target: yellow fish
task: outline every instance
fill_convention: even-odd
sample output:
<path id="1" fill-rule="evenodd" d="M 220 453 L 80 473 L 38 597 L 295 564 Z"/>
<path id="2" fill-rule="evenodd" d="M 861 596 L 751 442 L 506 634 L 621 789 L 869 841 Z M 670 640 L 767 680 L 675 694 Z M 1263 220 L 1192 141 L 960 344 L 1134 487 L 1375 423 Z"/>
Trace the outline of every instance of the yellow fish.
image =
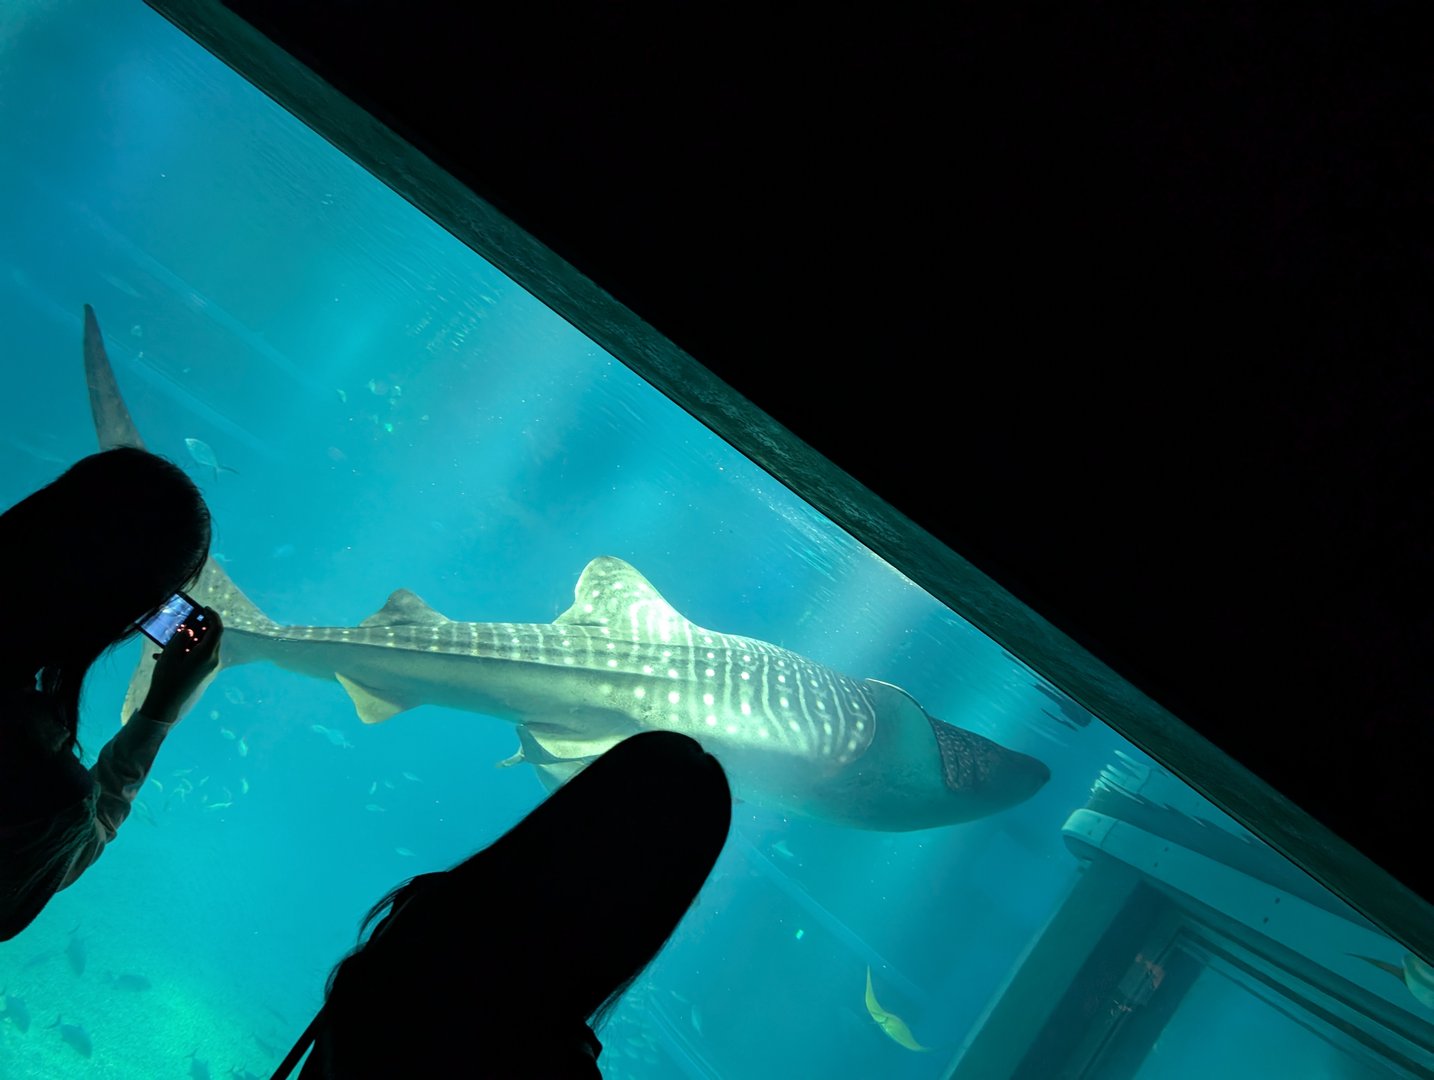
<path id="1" fill-rule="evenodd" d="M 873 1020 L 880 1026 L 887 1036 L 899 1045 L 909 1050 L 927 1052 L 933 1049 L 918 1044 L 906 1023 L 900 1018 L 884 1009 L 876 999 L 873 988 L 870 967 L 867 971 L 865 1001 L 866 1007 Z"/>

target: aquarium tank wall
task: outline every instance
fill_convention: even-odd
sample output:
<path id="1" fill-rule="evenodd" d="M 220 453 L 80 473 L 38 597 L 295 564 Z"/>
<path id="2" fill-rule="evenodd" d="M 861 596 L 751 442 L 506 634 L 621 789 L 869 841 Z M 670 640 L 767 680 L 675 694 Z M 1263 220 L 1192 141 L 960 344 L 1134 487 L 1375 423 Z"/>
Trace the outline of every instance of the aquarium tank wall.
<path id="1" fill-rule="evenodd" d="M 725 763 L 739 797 L 722 859 L 675 935 L 599 1030 L 607 1078 L 1232 1078 L 1434 1077 L 1434 973 L 1397 928 L 1342 899 L 1265 841 L 1313 825 L 1240 820 L 1196 791 L 1157 730 L 1143 740 L 982 630 L 978 614 L 941 600 L 663 391 L 636 355 L 619 355 L 461 240 L 141 2 L 26 0 L 0 13 L 0 322 L 6 333 L 0 484 L 8 507 L 99 447 L 133 438 L 184 467 L 214 512 L 213 556 L 198 589 L 221 609 L 234 637 L 223 668 L 171 735 L 111 850 L 0 953 L 0 1078 L 268 1076 L 307 1024 L 370 904 L 412 874 L 448 867 L 496 838 L 593 756 L 644 725 L 687 731 Z M 81 737 L 88 761 L 117 728 L 142 649 L 133 642 L 105 658 L 87 681 Z M 399 694 L 368 657 L 400 656 L 410 677 Z M 510 686 L 487 663 L 498 654 L 537 672 Z M 325 659 L 297 661 L 278 641 L 323 645 Z M 872 771 L 887 732 L 902 732 L 901 753 Z M 93 322 L 90 379 L 81 355 L 88 305 Z M 95 523 L 97 560 L 110 530 L 144 522 Z M 503 913 L 490 912 L 493 935 L 513 932 Z"/>

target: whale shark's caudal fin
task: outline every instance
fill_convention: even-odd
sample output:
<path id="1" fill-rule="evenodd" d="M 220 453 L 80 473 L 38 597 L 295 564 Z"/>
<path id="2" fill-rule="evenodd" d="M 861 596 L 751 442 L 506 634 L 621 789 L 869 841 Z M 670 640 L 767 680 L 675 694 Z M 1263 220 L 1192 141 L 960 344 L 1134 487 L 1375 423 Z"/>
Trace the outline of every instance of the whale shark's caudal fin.
<path id="1" fill-rule="evenodd" d="M 84 308 L 84 364 L 91 408 L 101 451 L 126 446 L 145 449 L 144 444 L 121 396 L 105 348 L 101 331 L 93 309 L 87 304 Z"/>
<path id="2" fill-rule="evenodd" d="M 90 305 L 85 305 L 83 356 L 90 403 L 100 450 L 125 447 L 146 448 L 122 397 L 108 357 L 96 315 Z M 227 630 L 269 630 L 276 625 L 234 583 L 220 565 L 211 558 L 206 561 L 199 577 L 186 591 L 197 601 L 220 612 Z M 154 664 L 154 649 L 145 647 L 127 690 L 121 718 L 124 722 L 143 701 L 147 693 Z M 238 634 L 227 634 L 221 645 L 221 667 L 247 661 Z M 203 692 L 206 682 L 180 710 L 184 713 Z"/>

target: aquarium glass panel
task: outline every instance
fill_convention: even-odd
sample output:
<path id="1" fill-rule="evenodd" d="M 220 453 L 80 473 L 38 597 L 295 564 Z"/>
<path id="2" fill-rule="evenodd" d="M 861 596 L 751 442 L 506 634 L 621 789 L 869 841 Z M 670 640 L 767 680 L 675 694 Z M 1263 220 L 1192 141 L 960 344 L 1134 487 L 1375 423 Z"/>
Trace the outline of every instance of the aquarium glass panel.
<path id="1" fill-rule="evenodd" d="M 738 795 L 730 839 L 696 906 L 599 1032 L 605 1077 L 773 1080 L 797 1077 L 1113 1077 L 1428 1076 L 1434 1064 L 1434 981 L 1427 966 L 788 490 L 156 14 L 130 0 L 11 0 L 0 17 L 0 302 L 5 392 L 0 398 L 0 494 L 8 507 L 123 431 L 94 417 L 81 354 L 86 304 L 92 308 L 119 395 L 145 445 L 185 468 L 213 509 L 213 559 L 197 589 L 229 622 L 222 670 L 172 732 L 110 850 L 0 953 L 0 1077 L 267 1077 L 315 1013 L 329 969 L 354 943 L 362 913 L 398 881 L 457 862 L 503 833 L 584 761 L 646 724 L 690 732 L 726 765 Z M 80 742 L 88 764 L 116 730 L 145 643 L 133 640 L 100 661 L 87 682 Z M 618 626 L 619 653 L 606 653 L 595 620 L 618 584 L 653 617 Z M 602 932 L 575 911 L 566 927 L 526 926 L 520 912 L 480 912 L 494 935 Z M 568 648 L 571 663 L 524 682 L 491 661 L 509 647 L 514 668 Z M 395 682 L 359 654 L 378 636 L 407 666 Z M 145 529 L 143 521 L 85 521 L 99 568 L 114 529 Z M 575 646 L 553 621 L 569 610 L 587 637 Z M 638 710 L 636 690 L 670 697 L 670 710 Z"/>

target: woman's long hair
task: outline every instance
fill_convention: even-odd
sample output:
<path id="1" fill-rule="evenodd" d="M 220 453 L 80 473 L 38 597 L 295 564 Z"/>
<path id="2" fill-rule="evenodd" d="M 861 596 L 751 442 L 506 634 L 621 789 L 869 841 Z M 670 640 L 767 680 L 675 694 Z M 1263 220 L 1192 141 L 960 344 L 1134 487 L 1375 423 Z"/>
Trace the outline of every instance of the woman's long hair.
<path id="1" fill-rule="evenodd" d="M 723 769 L 693 738 L 671 732 L 649 732 L 627 738 L 587 767 L 498 840 L 448 871 L 415 877 L 393 889 L 367 914 L 365 930 L 386 911 L 368 940 L 333 969 L 326 993 L 340 1031 L 364 1026 L 359 1016 L 343 1017 L 350 1007 L 369 1017 L 380 999 L 388 1021 L 401 1009 L 434 1024 L 442 1017 L 460 1017 L 473 1034 L 486 1022 L 517 1030 L 525 1018 L 512 1015 L 515 1003 L 561 1031 L 563 1023 L 599 1022 L 669 939 L 712 870 L 730 829 L 732 795 Z"/>
<path id="2" fill-rule="evenodd" d="M 47 697 L 61 726 L 57 747 L 73 751 L 77 741 L 80 696 L 85 675 L 102 653 L 133 635 L 140 620 L 197 577 L 207 559 L 211 533 L 210 514 L 197 487 L 176 464 L 139 448 L 123 447 L 86 456 L 51 483 L 0 514 L 0 554 L 7 571 L 8 612 L 0 622 L 0 649 L 35 663 L 36 685 Z"/>

